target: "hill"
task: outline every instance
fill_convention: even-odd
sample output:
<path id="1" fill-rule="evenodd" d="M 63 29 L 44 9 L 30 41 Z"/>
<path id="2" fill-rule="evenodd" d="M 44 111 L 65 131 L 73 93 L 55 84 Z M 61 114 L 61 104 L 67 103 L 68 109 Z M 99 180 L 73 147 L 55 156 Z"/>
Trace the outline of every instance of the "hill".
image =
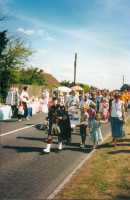
<path id="1" fill-rule="evenodd" d="M 55 87 L 59 86 L 60 83 L 58 81 L 52 74 L 46 73 L 44 71 L 44 78 L 46 87 L 50 89 Z"/>

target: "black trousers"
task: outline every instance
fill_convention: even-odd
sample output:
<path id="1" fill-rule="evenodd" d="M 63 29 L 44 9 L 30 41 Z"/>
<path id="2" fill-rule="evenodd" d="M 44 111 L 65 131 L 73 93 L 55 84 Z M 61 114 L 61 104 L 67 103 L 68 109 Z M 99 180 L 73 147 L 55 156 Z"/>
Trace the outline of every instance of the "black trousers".
<path id="1" fill-rule="evenodd" d="M 80 133 L 81 139 L 83 144 L 85 144 L 86 138 L 86 126 L 85 125 L 81 125 L 80 128 Z"/>
<path id="2" fill-rule="evenodd" d="M 12 118 L 17 118 L 18 116 L 18 109 L 16 105 L 11 105 L 12 113 Z"/>
<path id="3" fill-rule="evenodd" d="M 22 102 L 22 103 L 24 107 L 24 117 L 26 118 L 28 116 L 28 112 L 27 103 L 26 102 Z"/>

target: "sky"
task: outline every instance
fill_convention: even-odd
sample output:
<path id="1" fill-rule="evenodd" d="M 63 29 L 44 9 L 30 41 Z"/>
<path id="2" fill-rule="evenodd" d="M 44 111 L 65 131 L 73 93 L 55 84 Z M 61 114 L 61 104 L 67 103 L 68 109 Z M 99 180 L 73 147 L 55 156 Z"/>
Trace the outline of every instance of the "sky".
<path id="1" fill-rule="evenodd" d="M 22 38 L 33 51 L 34 53 L 29 60 L 28 65 L 41 68 L 46 72 L 52 73 L 59 81 L 66 80 L 73 81 L 73 75 L 74 55 L 76 51 L 78 56 L 77 61 L 77 81 L 102 88 L 113 89 L 121 87 L 124 74 L 125 82 L 130 84 L 130 0 L 0 0 L 0 13 L 8 16 L 8 20 L 3 23 L 0 28 L 3 26 L 8 30 L 10 34 Z"/>

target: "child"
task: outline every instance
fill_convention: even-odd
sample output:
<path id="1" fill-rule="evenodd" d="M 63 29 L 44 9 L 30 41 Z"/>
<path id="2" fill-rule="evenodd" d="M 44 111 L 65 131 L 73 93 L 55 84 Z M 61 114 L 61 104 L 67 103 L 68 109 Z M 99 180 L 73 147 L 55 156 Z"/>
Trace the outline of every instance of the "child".
<path id="1" fill-rule="evenodd" d="M 86 113 L 82 107 L 81 109 L 81 113 L 80 124 L 76 125 L 80 127 L 80 132 L 81 140 L 80 147 L 83 148 L 85 147 L 86 135 L 86 131 L 88 123 L 88 116 L 87 111 Z"/>
<path id="2" fill-rule="evenodd" d="M 30 98 L 28 101 L 27 105 L 28 113 L 27 119 L 30 119 L 28 118 L 32 117 L 32 108 L 33 104 L 32 106 L 33 102 L 33 98 Z"/>
<path id="3" fill-rule="evenodd" d="M 101 121 L 101 118 L 100 113 L 97 113 L 95 117 L 91 122 L 91 124 L 90 131 L 92 140 L 94 145 L 93 148 L 97 148 L 96 147 L 99 143 L 100 142 L 104 141 L 103 140 L 102 134 L 101 131 L 101 123 L 105 123 L 105 121 Z"/>
<path id="4" fill-rule="evenodd" d="M 20 101 L 18 108 L 18 121 L 22 121 L 22 119 L 24 116 L 24 106 L 22 102 Z"/>
<path id="5" fill-rule="evenodd" d="M 103 121 L 104 120 L 108 120 L 109 116 L 109 103 L 107 99 L 105 98 L 103 98 L 100 104 L 99 111 L 101 113 Z"/>

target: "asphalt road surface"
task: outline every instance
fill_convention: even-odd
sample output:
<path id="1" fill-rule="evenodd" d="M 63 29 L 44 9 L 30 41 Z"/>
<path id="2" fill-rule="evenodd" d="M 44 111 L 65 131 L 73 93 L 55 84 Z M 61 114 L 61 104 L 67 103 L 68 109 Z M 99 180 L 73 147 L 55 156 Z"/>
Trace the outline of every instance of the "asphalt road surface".
<path id="1" fill-rule="evenodd" d="M 44 121 L 44 117 L 43 114 L 38 114 L 29 121 L 25 121 L 21 122 L 13 121 L 0 122 L 0 200 L 15 199 L 46 199 L 49 195 L 64 179 L 76 166 L 85 157 L 86 157 L 91 150 L 91 148 L 89 149 L 82 150 L 79 148 L 80 138 L 79 134 L 75 133 L 72 136 L 72 144 L 69 146 L 64 146 L 64 148 L 60 153 L 57 149 L 57 141 L 55 138 L 51 154 L 44 154 L 42 149 L 46 147 L 45 140 L 47 136 L 44 132 L 35 128 L 35 125 Z M 109 131 L 109 125 L 105 125 L 103 128 L 103 135 L 106 135 Z M 89 138 L 87 138 L 87 142 L 90 146 Z M 18 129 L 20 130 L 16 132 L 12 131 Z M 26 129 L 20 129 L 24 127 Z"/>

